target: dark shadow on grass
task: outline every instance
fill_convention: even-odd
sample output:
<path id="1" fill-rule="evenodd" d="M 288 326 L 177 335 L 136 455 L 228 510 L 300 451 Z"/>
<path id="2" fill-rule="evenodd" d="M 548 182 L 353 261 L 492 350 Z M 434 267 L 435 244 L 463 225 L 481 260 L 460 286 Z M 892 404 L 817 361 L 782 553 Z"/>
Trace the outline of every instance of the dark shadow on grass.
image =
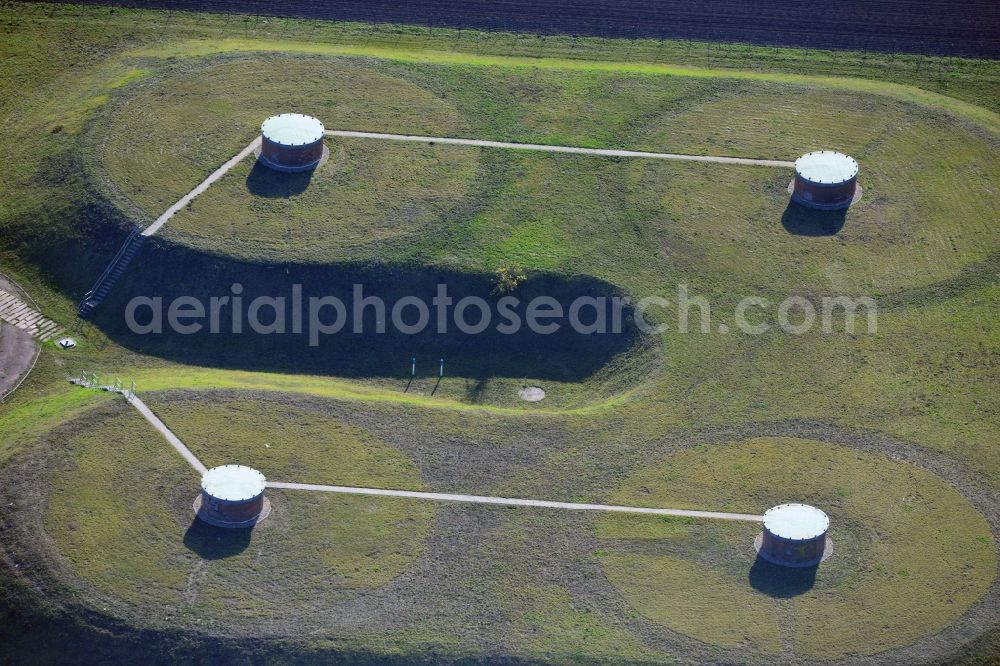
<path id="1" fill-rule="evenodd" d="M 543 335 L 524 325 L 512 335 L 497 329 L 505 320 L 500 313 L 491 275 L 413 265 L 344 263 L 331 265 L 251 263 L 208 254 L 155 240 L 144 247 L 141 268 L 129 271 L 90 319 L 116 342 L 133 351 L 192 365 L 244 370 L 341 376 L 409 379 L 412 357 L 417 357 L 417 378 L 437 378 L 440 358 L 447 358 L 449 375 L 484 381 L 497 376 L 573 382 L 588 378 L 615 357 L 642 344 L 631 306 L 621 307 L 621 331 L 613 332 L 611 312 L 607 312 L 607 332 L 586 334 L 575 331 L 564 316 L 557 332 Z M 536 273 L 518 287 L 516 313 L 526 323 L 527 303 L 539 296 L 553 297 L 568 316 L 570 303 L 580 297 L 603 297 L 608 311 L 615 296 L 624 296 L 614 285 L 588 276 L 570 276 Z M 344 304 L 346 318 L 342 330 L 310 338 L 309 298 L 334 297 Z M 250 330 L 249 305 L 259 297 L 284 299 L 285 333 L 263 334 Z M 128 326 L 125 315 L 128 302 L 137 297 L 159 300 L 163 326 L 161 333 L 138 334 Z M 492 322 L 482 333 L 461 332 L 454 321 L 455 304 L 465 297 L 479 297 L 489 305 Z M 430 312 L 425 331 L 410 335 L 392 326 L 392 307 L 404 297 L 422 300 Z M 169 326 L 169 305 L 178 297 L 193 297 L 205 308 L 200 330 L 186 335 Z M 361 285 L 363 297 L 379 297 L 385 304 L 384 316 L 378 317 L 375 307 L 365 307 L 357 323 L 354 319 L 355 285 Z M 448 312 L 446 332 L 438 333 L 436 295 L 441 284 L 453 300 Z M 236 282 L 240 285 L 242 332 L 233 331 L 232 300 Z M 230 298 L 220 311 L 218 333 L 210 332 L 211 298 Z M 294 332 L 294 285 L 301 285 L 302 321 L 300 332 Z M 261 307 L 258 320 L 266 325 L 275 322 L 274 307 Z M 319 318 L 328 325 L 340 319 L 334 307 L 326 307 Z M 403 322 L 410 325 L 418 319 L 418 311 L 409 306 L 402 310 Z M 476 325 L 481 315 L 478 307 L 468 307 L 464 321 Z M 136 311 L 136 321 L 150 322 L 153 310 L 147 305 Z M 594 322 L 594 308 L 582 308 L 579 319 L 584 323 Z M 378 318 L 385 324 L 384 332 L 379 333 Z"/>
<path id="2" fill-rule="evenodd" d="M 250 544 L 253 527 L 236 529 L 216 527 L 207 523 L 196 517 L 185 533 L 183 540 L 185 546 L 204 560 L 215 560 L 228 558 L 242 553 Z"/>
<path id="3" fill-rule="evenodd" d="M 471 403 L 476 404 L 481 402 L 487 386 L 487 380 L 484 378 L 478 378 L 466 381 L 466 400 Z"/>
<path id="4" fill-rule="evenodd" d="M 803 568 L 795 568 L 776 565 L 758 556 L 751 568 L 749 574 L 749 583 L 756 590 L 774 598 L 787 599 L 800 595 L 810 590 L 815 583 L 818 566 Z"/>
<path id="5" fill-rule="evenodd" d="M 809 208 L 790 200 L 781 218 L 782 226 L 790 233 L 794 235 L 818 237 L 836 235 L 845 225 L 847 210 L 826 211 Z"/>
<path id="6" fill-rule="evenodd" d="M 302 193 L 309 185 L 313 176 L 314 170 L 295 173 L 286 173 L 277 171 L 266 166 L 257 160 L 246 180 L 247 189 L 253 195 L 266 198 L 287 198 Z"/>

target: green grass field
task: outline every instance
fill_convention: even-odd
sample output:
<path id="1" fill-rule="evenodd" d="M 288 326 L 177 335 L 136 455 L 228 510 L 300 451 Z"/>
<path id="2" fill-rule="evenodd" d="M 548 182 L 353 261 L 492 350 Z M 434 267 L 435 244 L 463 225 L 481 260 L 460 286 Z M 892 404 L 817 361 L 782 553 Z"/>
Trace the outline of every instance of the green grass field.
<path id="1" fill-rule="evenodd" d="M 809 581 L 796 581 L 800 587 L 786 586 L 787 572 L 754 559 L 745 546 L 757 533 L 756 525 L 703 525 L 671 520 L 605 518 L 597 523 L 603 566 L 609 578 L 647 617 L 698 639 L 731 647 L 747 639 L 763 652 L 779 653 L 782 639 L 791 642 L 796 655 L 819 659 L 876 652 L 892 646 L 903 646 L 923 635 L 935 633 L 957 618 L 986 591 L 996 575 L 997 560 L 988 525 L 955 490 L 929 472 L 843 447 L 795 439 L 761 439 L 687 451 L 635 474 L 613 498 L 614 502 L 685 507 L 707 503 L 733 512 L 777 504 L 790 493 L 808 503 L 823 507 L 831 517 L 835 553 Z M 868 605 L 872 597 L 880 600 L 876 608 Z"/>
<path id="2" fill-rule="evenodd" d="M 810 150 L 833 146 L 863 160 L 862 185 L 872 193 L 852 211 L 843 233 L 806 243 L 793 232 L 811 232 L 812 224 L 788 210 L 788 170 L 526 154 L 463 147 L 384 143 L 361 139 L 331 139 L 331 162 L 311 177 L 277 177 L 247 161 L 168 224 L 163 237 L 196 248 L 255 261 L 305 262 L 398 261 L 488 270 L 510 260 L 534 269 L 586 273 L 642 295 L 700 272 L 724 285 L 691 281 L 703 291 L 765 286 L 770 293 L 817 292 L 885 294 L 941 281 L 996 251 L 990 222 L 1000 214 L 991 186 L 1000 176 L 992 144 L 977 132 L 948 122 L 939 111 L 876 96 L 803 85 L 569 71 L 523 72 L 513 69 L 355 61 L 343 58 L 242 57 L 201 60 L 140 82 L 94 132 L 104 179 L 150 221 L 255 135 L 260 119 L 277 109 L 294 108 L 318 115 L 330 128 L 792 160 Z M 394 105 L 373 104 L 379 95 L 396 100 Z"/>
<path id="3" fill-rule="evenodd" d="M 246 160 L 170 221 L 93 318 L 74 327 L 80 346 L 66 353 L 49 343 L 24 387 L 0 408 L 0 500 L 3 504 L 1 607 L 15 618 L 0 629 L 0 658 L 42 654 L 61 661 L 111 654 L 284 660 L 431 661 L 514 659 L 560 663 L 800 663 L 857 658 L 883 663 L 995 660 L 1000 598 L 997 580 L 1000 519 L 998 265 L 1000 154 L 1000 66 L 996 62 L 666 42 L 559 38 L 17 3 L 0 19 L 0 106 L 7 177 L 0 179 L 0 269 L 25 285 L 50 317 L 72 325 L 76 304 L 134 223 L 147 224 L 251 140 L 265 116 L 289 110 L 315 114 L 331 128 L 790 160 L 809 150 L 834 147 L 859 159 L 864 198 L 843 217 L 806 213 L 787 202 L 788 169 L 574 156 L 329 138 L 330 160 L 310 176 L 276 176 Z M 299 340 L 132 336 L 122 329 L 122 307 L 135 294 L 225 293 L 235 280 L 263 293 L 299 283 L 336 290 L 361 277 L 392 295 L 429 290 L 439 279 L 488 296 L 490 275 L 509 262 L 530 274 L 520 293 L 674 295 L 677 284 L 712 302 L 711 333 L 678 332 L 583 343 L 575 339 L 335 340 L 310 352 Z M 755 562 L 755 524 L 590 515 L 270 490 L 274 513 L 249 533 L 222 534 L 192 520 L 198 475 L 124 402 L 65 382 L 82 369 L 135 380 L 145 401 L 206 464 L 252 464 L 274 480 L 759 513 L 785 500 L 811 502 L 830 513 L 836 553 L 810 579 Z M 752 294 L 776 301 L 791 296 L 874 295 L 879 305 L 877 332 L 726 334 L 737 300 Z M 531 383 L 548 391 L 541 404 L 518 401 L 517 390 Z M 419 376 L 408 383 L 409 355 L 422 358 Z M 438 382 L 432 364 L 446 354 L 449 372 Z"/>
<path id="4" fill-rule="evenodd" d="M 44 524 L 76 575 L 100 594 L 135 605 L 146 621 L 223 623 L 229 614 L 244 622 L 258 620 L 269 627 L 281 626 L 308 597 L 352 596 L 360 589 L 380 587 L 395 578 L 424 549 L 423 537 L 434 514 L 433 506 L 393 499 L 383 502 L 365 498 L 271 492 L 275 518 L 234 536 L 192 520 L 190 505 L 200 491 L 198 476 L 169 449 L 162 446 L 155 431 L 136 414 L 119 403 L 102 419 L 94 419 L 64 444 L 65 459 L 53 476 Z M 420 488 L 419 475 L 412 462 L 378 440 L 323 416 L 287 405 L 244 400 L 210 406 L 182 401 L 167 403 L 161 413 L 209 466 L 233 459 L 251 461 L 273 479 L 288 478 L 361 485 L 377 481 L 395 487 Z M 249 441 L 257 441 L 259 453 L 246 450 Z M 145 572 L 156 569 L 156 579 L 147 578 Z M 165 618 L 158 616 L 157 609 L 169 609 Z"/>

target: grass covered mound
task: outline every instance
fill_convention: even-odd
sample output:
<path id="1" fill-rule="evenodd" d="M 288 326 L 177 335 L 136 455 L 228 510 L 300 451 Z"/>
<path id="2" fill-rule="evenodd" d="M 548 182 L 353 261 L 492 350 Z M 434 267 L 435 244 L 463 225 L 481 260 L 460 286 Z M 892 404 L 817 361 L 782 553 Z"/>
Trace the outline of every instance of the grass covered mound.
<path id="1" fill-rule="evenodd" d="M 388 584 L 424 551 L 424 537 L 435 512 L 434 504 L 395 499 L 267 490 L 274 511 L 267 519 L 248 531 L 213 528 L 194 519 L 191 505 L 200 490 L 198 476 L 141 417 L 123 403 L 117 403 L 75 423 L 79 426 L 65 441 L 65 453 L 52 477 L 44 519 L 45 530 L 84 590 L 91 590 L 109 606 L 153 624 L 195 624 L 238 632 L 293 633 L 324 624 L 324 610 L 340 607 L 361 592 Z M 179 403 L 159 412 L 209 467 L 234 461 L 259 467 L 270 479 L 420 488 L 420 477 L 411 460 L 373 436 L 320 415 L 273 402 L 243 401 L 218 405 Z M 316 605 L 316 613 L 302 614 L 301 603 Z"/>
<path id="2" fill-rule="evenodd" d="M 259 134 L 262 121 L 270 116 L 293 111 L 318 117 L 330 129 L 358 129 L 375 131 L 388 125 L 409 130 L 411 134 L 457 134 L 463 129 L 463 118 L 449 103 L 425 89 L 397 77 L 387 75 L 359 61 L 275 56 L 251 57 L 211 59 L 189 58 L 163 63 L 137 82 L 130 94 L 107 108 L 103 122 L 116 131 L 98 133 L 100 162 L 122 195 L 153 219 Z"/>
<path id="3" fill-rule="evenodd" d="M 789 204 L 790 169 L 526 153 L 445 145 L 401 144 L 379 140 L 330 138 L 331 160 L 311 174 L 281 175 L 245 161 L 168 223 L 162 236 L 178 243 L 246 260 L 285 262 L 404 261 L 489 271 L 511 260 L 529 269 L 589 274 L 637 294 L 691 275 L 708 275 L 725 288 L 883 294 L 939 282 L 998 251 L 990 224 L 1000 213 L 990 185 L 1000 178 L 995 146 L 984 134 L 933 109 L 879 95 L 809 85 L 568 70 L 393 62 L 369 58 L 250 54 L 153 61 L 150 75 L 123 87 L 92 133 L 95 173 L 108 181 L 140 219 L 152 220 L 258 133 L 260 120 L 285 109 L 315 114 L 331 128 L 793 160 L 807 151 L 826 148 L 844 151 L 859 159 L 866 196 L 847 212 L 820 213 Z"/>
<path id="4" fill-rule="evenodd" d="M 333 485 L 377 487 L 420 491 L 423 487 L 418 470 L 409 458 L 371 434 L 318 413 L 279 401 L 232 397 L 228 399 L 170 400 L 152 399 L 158 415 L 208 468 L 229 463 L 245 464 L 262 472 L 268 480 Z"/>
<path id="5" fill-rule="evenodd" d="M 832 512 L 839 552 L 815 578 L 778 586 L 753 562 L 751 525 L 648 520 L 590 529 L 594 515 L 451 504 L 421 518 L 428 505 L 274 492 L 275 513 L 241 542 L 189 527 L 197 479 L 147 425 L 118 403 L 81 415 L 112 396 L 69 387 L 64 378 L 82 369 L 136 378 L 140 393 L 208 460 L 248 455 L 284 481 L 316 472 L 319 483 L 371 477 L 381 485 L 425 482 L 433 490 L 597 502 L 611 501 L 625 478 L 644 479 L 617 500 L 647 501 L 665 458 L 699 440 L 710 445 L 679 457 L 669 482 L 686 492 L 656 498 L 758 511 L 793 497 L 743 485 L 721 461 L 717 485 L 699 456 L 755 468 L 743 445 L 712 449 L 765 434 L 875 445 L 926 463 L 969 496 L 995 526 L 996 502 L 985 493 L 1000 487 L 998 357 L 996 204 L 999 63 L 648 41 L 604 41 L 23 3 L 11 6 L 0 28 L 0 106 L 8 117 L 0 195 L 0 269 L 24 284 L 49 317 L 70 323 L 79 298 L 117 250 L 130 220 L 150 220 L 253 138 L 263 117 L 293 103 L 329 125 L 563 144 L 793 158 L 809 148 L 838 147 L 860 159 L 865 198 L 845 216 L 805 214 L 787 205 L 788 170 L 605 159 L 340 140 L 331 161 L 311 177 L 278 178 L 243 164 L 171 221 L 106 301 L 99 328 L 83 324 L 72 353 L 45 347 L 33 375 L 0 411 L 2 546 L 0 661 L 14 644 L 33 660 L 46 645 L 79 660 L 112 649 L 186 649 L 211 661 L 225 640 L 246 661 L 271 648 L 284 659 L 422 659 L 766 663 L 872 649 L 886 626 L 873 610 L 889 606 L 890 652 L 859 659 L 897 663 L 958 658 L 996 630 L 997 584 L 976 604 L 995 571 L 995 543 L 965 503 L 935 478 L 886 459 L 832 455 L 838 448 L 815 444 L 817 462 L 847 471 L 806 488 L 790 477 L 781 486 Z M 510 261 L 557 285 L 672 297 L 679 282 L 712 302 L 712 330 L 727 323 L 731 334 L 666 334 L 648 339 L 654 354 L 537 342 L 449 350 L 445 377 L 438 382 L 434 344 L 412 351 L 393 341 L 324 348 L 312 356 L 265 338 L 242 345 L 174 337 L 155 346 L 116 336 L 124 297 L 168 285 L 179 292 L 210 293 L 235 281 L 261 291 L 305 276 L 324 286 L 366 271 L 401 293 L 447 272 L 484 292 L 498 267 Z M 839 291 L 879 295 L 878 334 L 733 335 L 732 304 L 744 295 L 817 297 Z M 531 406 L 516 398 L 528 377 L 548 394 Z M 925 523 L 956 539 L 958 553 L 919 531 Z M 25 628 L 26 624 L 77 629 L 76 641 Z M 751 449 L 778 471 L 787 457 L 756 443 Z M 914 508 L 860 502 L 878 489 Z M 214 391 L 183 403 L 155 390 Z M 225 388 L 251 399 L 248 409 L 216 394 Z M 298 441 L 349 443 L 342 454 Z M 308 405 L 325 400 L 337 406 L 316 417 Z M 165 623 L 159 644 L 142 628 Z M 413 353 L 420 357 L 415 381 L 406 378 Z M 286 391 L 276 406 L 262 391 Z M 784 440 L 775 450 L 810 450 Z M 936 520 L 952 509 L 958 524 Z"/>
<path id="6" fill-rule="evenodd" d="M 635 608 L 650 620 L 705 642 L 728 648 L 752 646 L 758 652 L 774 654 L 790 649 L 801 659 L 826 659 L 871 654 L 906 645 L 945 628 L 984 595 L 996 576 L 997 558 L 988 523 L 958 492 L 929 472 L 873 454 L 808 440 L 774 438 L 746 440 L 713 447 L 698 447 L 673 456 L 632 476 L 612 498 L 616 503 L 758 512 L 792 499 L 817 506 L 830 514 L 834 556 L 813 570 L 787 570 L 757 559 L 752 543 L 761 526 L 750 524 L 610 516 L 596 522 L 600 561 L 607 576 Z"/>
<path id="7" fill-rule="evenodd" d="M 403 380 L 415 354 L 424 373 L 441 355 L 449 359 L 448 371 L 471 385 L 463 399 L 483 403 L 487 384 L 491 404 L 512 404 L 520 385 L 544 380 L 581 384 L 553 390 L 547 404 L 585 404 L 655 380 L 669 401 L 691 395 L 732 406 L 766 404 L 779 416 L 843 398 L 848 416 L 887 393 L 890 411 L 907 401 L 896 377 L 885 377 L 886 350 L 910 356 L 922 348 L 898 343 L 905 329 L 880 336 L 666 336 L 648 339 L 668 361 L 668 377 L 635 352 L 631 339 L 604 343 L 572 335 L 565 338 L 429 340 L 340 336 L 317 352 L 296 341 L 161 337 L 159 341 L 128 336 L 120 312 L 131 295 L 224 294 L 234 280 L 263 293 L 286 294 L 287 283 L 312 281 L 339 296 L 360 275 L 386 296 L 425 295 L 443 275 L 467 291 L 483 290 L 498 267 L 510 263 L 554 277 L 552 284 L 581 275 L 594 280 L 587 291 L 673 298 L 677 284 L 712 302 L 712 329 L 733 328 L 732 308 L 742 296 L 784 297 L 870 294 L 898 309 L 880 308 L 881 331 L 907 307 L 988 284 L 999 248 L 989 222 L 1000 215 L 990 184 L 1000 178 L 994 140 L 934 108 L 823 82 L 752 81 L 560 67 L 497 65 L 274 53 L 213 54 L 181 51 L 149 51 L 138 60 L 150 73 L 118 90 L 85 141 L 94 174 L 111 183 L 148 220 L 252 138 L 260 120 L 291 99 L 335 127 L 786 159 L 815 148 L 836 147 L 860 159 L 865 198 L 845 214 L 807 211 L 788 203 L 789 169 L 585 157 L 330 138 L 331 160 L 310 176 L 273 174 L 247 160 L 172 219 L 94 319 L 120 343 L 142 353 L 205 366 Z M 843 372 L 851 382 L 876 372 L 877 391 L 841 394 L 842 377 L 827 383 L 824 376 Z M 906 359 L 902 371 L 937 384 L 946 378 Z M 947 312 L 931 323 L 912 317 L 922 329 L 953 328 Z M 978 348 L 979 331 L 939 347 Z M 212 113 L 194 114 L 190 108 L 203 92 Z M 373 105 L 366 86 L 380 90 L 394 101 Z M 906 413 L 936 429 L 937 416 Z M 920 440 L 920 433 L 890 425 L 889 431 Z M 969 439 L 948 437 L 947 446 L 964 446 Z M 962 381 L 957 389 L 967 393 L 977 382 Z M 797 409 L 777 408 L 791 399 Z"/>

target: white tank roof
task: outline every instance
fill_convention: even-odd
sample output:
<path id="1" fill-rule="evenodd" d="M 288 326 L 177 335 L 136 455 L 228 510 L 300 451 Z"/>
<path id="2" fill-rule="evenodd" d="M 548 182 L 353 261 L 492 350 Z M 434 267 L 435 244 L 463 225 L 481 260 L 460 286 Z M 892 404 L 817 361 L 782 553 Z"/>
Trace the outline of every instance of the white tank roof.
<path id="1" fill-rule="evenodd" d="M 272 141 L 283 145 L 290 146 L 310 144 L 323 138 L 325 130 L 323 123 L 316 118 L 302 114 L 294 113 L 287 113 L 269 117 L 264 121 L 261 127 L 262 135 Z"/>
<path id="2" fill-rule="evenodd" d="M 830 525 L 829 517 L 819 509 L 808 505 L 793 503 L 789 503 L 776 506 L 765 512 L 763 519 L 765 529 L 779 537 L 792 540 L 805 540 L 814 538 L 826 533 Z"/>
<path id="3" fill-rule="evenodd" d="M 857 162 L 850 156 L 834 151 L 815 151 L 806 154 L 796 160 L 795 165 L 796 173 L 803 178 L 813 183 L 826 184 L 835 184 L 845 182 L 857 176 L 859 168 Z"/>
<path id="4" fill-rule="evenodd" d="M 201 486 L 203 490 L 213 497 L 226 501 L 242 501 L 251 499 L 259 495 L 264 491 L 266 483 L 264 475 L 258 471 L 246 466 L 238 465 L 225 465 L 210 469 L 203 475 Z"/>

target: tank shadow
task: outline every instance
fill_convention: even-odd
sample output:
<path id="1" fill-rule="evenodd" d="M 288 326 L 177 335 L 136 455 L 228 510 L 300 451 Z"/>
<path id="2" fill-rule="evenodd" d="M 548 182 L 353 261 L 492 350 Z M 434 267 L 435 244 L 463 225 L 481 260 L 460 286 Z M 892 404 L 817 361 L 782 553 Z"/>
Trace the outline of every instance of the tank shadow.
<path id="1" fill-rule="evenodd" d="M 815 583 L 818 566 L 803 568 L 795 568 L 779 566 L 767 561 L 758 555 L 749 572 L 749 583 L 756 590 L 774 598 L 785 599 L 800 595 L 811 589 Z"/>
<path id="2" fill-rule="evenodd" d="M 263 165 L 260 161 L 256 161 L 246 180 L 247 189 L 252 195 L 268 198 L 287 198 L 302 193 L 309 185 L 313 176 L 314 170 L 302 172 L 288 173 L 280 172 Z"/>
<path id="3" fill-rule="evenodd" d="M 222 528 L 211 525 L 196 517 L 186 531 L 183 540 L 184 546 L 204 560 L 217 560 L 235 556 L 243 552 L 250 544 L 253 527 L 237 529 Z"/>
<path id="4" fill-rule="evenodd" d="M 845 224 L 847 210 L 826 211 L 809 208 L 790 200 L 781 218 L 781 222 L 786 231 L 794 235 L 815 237 L 820 236 L 830 236 L 839 233 Z"/>

